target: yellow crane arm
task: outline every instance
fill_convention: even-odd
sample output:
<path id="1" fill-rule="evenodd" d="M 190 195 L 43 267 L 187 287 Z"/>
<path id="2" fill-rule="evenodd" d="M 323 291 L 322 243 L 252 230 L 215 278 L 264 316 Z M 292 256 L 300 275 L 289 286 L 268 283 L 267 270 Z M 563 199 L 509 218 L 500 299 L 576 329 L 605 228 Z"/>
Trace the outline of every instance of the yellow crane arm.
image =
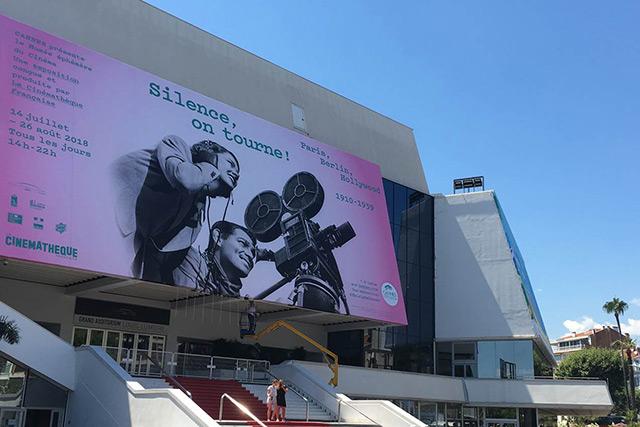
<path id="1" fill-rule="evenodd" d="M 333 373 L 333 376 L 328 383 L 334 386 L 334 387 L 338 385 L 338 373 L 339 367 L 337 355 L 287 322 L 282 320 L 278 320 L 263 329 L 254 335 L 248 335 L 248 337 L 258 340 L 270 333 L 282 327 L 297 335 L 315 347 L 322 352 L 325 361 Z"/>

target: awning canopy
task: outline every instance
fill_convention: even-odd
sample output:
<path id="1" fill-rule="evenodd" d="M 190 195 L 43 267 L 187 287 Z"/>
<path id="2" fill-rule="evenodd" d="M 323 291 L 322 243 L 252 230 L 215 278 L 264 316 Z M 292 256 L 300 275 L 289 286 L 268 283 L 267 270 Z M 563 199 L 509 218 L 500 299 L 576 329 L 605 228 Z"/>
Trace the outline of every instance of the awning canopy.
<path id="1" fill-rule="evenodd" d="M 515 380 L 483 379 L 464 379 L 467 395 L 467 404 L 472 406 L 515 407 L 524 407 L 537 408 L 550 415 L 582 415 L 586 416 L 599 415 L 606 415 L 611 411 L 613 404 L 605 381 L 584 379 L 583 380 L 545 379 Z"/>
<path id="2" fill-rule="evenodd" d="M 62 287 L 67 295 L 87 297 L 101 293 L 135 298 L 139 301 L 144 300 L 164 303 L 167 309 L 188 310 L 204 310 L 208 309 L 231 313 L 243 313 L 246 309 L 246 301 L 241 298 L 205 295 L 188 288 L 127 278 L 116 277 L 93 272 L 13 259 L 2 259 L 0 266 L 0 279 L 6 279 Z M 371 328 L 392 325 L 388 323 L 357 316 L 319 311 L 263 300 L 255 300 L 261 321 L 271 321 L 286 319 L 297 322 L 324 326 L 327 331 L 334 331 Z"/>

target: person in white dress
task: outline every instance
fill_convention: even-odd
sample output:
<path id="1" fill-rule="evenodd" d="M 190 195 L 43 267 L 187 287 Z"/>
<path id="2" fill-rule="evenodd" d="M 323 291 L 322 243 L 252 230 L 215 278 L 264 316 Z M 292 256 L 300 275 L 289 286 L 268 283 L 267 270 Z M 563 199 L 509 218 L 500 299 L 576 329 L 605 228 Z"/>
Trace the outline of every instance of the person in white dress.
<path id="1" fill-rule="evenodd" d="M 277 390 L 277 382 L 278 382 L 275 378 L 267 388 L 266 392 L 267 398 L 266 402 L 267 408 L 267 421 L 275 420 L 275 413 L 274 408 Z"/>

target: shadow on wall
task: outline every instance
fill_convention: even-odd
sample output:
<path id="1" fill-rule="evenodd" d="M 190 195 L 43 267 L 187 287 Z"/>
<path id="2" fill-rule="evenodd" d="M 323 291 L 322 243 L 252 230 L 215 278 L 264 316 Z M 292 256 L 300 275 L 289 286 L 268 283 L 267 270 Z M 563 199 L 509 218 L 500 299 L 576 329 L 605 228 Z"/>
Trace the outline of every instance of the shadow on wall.
<path id="1" fill-rule="evenodd" d="M 71 426 L 99 426 L 112 427 L 119 426 L 129 427 L 133 426 L 131 410 L 129 406 L 129 398 L 125 383 L 109 369 L 105 369 L 104 361 L 96 357 L 91 357 L 89 349 L 78 349 L 76 357 L 76 391 L 70 394 L 67 407 L 66 422 Z"/>

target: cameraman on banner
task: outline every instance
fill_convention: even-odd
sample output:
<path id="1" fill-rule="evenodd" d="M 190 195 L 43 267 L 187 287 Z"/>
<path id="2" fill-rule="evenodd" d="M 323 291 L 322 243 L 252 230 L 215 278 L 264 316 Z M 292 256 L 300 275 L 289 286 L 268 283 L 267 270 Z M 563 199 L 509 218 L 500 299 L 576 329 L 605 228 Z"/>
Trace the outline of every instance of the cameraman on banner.
<path id="1" fill-rule="evenodd" d="M 233 153 L 213 141 L 204 140 L 190 146 L 180 137 L 171 135 L 163 138 L 156 148 L 136 151 L 123 156 L 116 160 L 112 166 L 117 197 L 116 204 L 116 219 L 122 235 L 127 242 L 132 260 L 131 269 L 133 277 L 164 283 L 174 283 L 173 272 L 184 260 L 196 239 L 208 213 L 206 207 L 210 199 L 217 197 L 229 198 L 239 179 L 239 162 Z"/>

